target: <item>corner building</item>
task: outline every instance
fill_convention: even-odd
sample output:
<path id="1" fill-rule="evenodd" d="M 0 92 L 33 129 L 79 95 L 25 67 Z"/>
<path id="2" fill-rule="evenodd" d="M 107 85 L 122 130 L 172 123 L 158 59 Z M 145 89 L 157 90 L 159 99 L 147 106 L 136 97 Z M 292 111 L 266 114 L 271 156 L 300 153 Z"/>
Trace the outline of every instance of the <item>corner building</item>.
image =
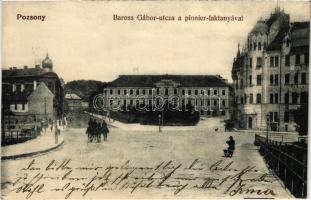
<path id="1" fill-rule="evenodd" d="M 296 125 L 294 122 L 294 111 L 307 102 L 308 96 L 309 72 L 309 44 L 310 22 L 290 22 L 290 16 L 277 7 L 267 20 L 259 19 L 248 35 L 247 40 L 241 52 L 239 46 L 237 54 L 233 61 L 232 74 L 235 96 L 235 103 L 236 107 L 234 112 L 238 128 L 264 130 L 268 129 L 272 131 L 296 131 Z"/>

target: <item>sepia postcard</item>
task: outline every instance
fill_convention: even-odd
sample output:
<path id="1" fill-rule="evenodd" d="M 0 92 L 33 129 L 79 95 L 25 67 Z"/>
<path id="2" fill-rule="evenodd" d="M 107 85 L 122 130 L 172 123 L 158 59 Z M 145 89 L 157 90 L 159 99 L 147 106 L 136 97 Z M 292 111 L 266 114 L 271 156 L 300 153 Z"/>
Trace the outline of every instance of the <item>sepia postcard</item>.
<path id="1" fill-rule="evenodd" d="M 3 1 L 2 6 L 1 135 L 1 199 L 9 200 L 14 199 L 52 200 L 57 199 L 291 199 L 308 197 L 308 122 L 310 43 L 310 1 L 221 1 L 147 1 Z"/>

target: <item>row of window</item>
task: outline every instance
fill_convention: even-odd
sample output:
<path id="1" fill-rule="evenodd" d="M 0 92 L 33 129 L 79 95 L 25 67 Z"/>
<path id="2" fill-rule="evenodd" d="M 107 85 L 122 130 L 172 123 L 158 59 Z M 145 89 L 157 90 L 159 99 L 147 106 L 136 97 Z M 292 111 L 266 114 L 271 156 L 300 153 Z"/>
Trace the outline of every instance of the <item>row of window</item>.
<path id="1" fill-rule="evenodd" d="M 304 72 L 300 73 L 299 74 L 298 72 L 294 74 L 294 84 L 299 84 L 299 75 L 300 77 L 300 84 L 307 84 L 307 73 Z M 286 75 L 285 73 L 285 84 L 290 84 L 290 78 L 291 74 L 287 73 Z"/>
<path id="2" fill-rule="evenodd" d="M 277 112 L 269 112 L 269 117 L 268 121 L 271 122 L 279 122 L 279 113 Z M 287 123 L 289 122 L 289 113 L 290 112 L 286 111 L 284 113 L 284 122 Z"/>
<path id="3" fill-rule="evenodd" d="M 279 121 L 279 117 L 278 112 L 269 112 L 269 122 L 277 122 Z M 287 123 L 289 122 L 289 113 L 290 112 L 286 111 L 284 113 L 284 122 Z"/>
<path id="4" fill-rule="evenodd" d="M 257 83 L 256 81 L 257 86 L 261 86 L 262 82 L 262 75 L 257 75 L 256 79 Z M 240 79 L 240 89 L 243 89 L 244 85 L 243 82 L 244 84 L 244 80 L 242 79 Z M 248 82 L 250 83 L 248 84 L 252 86 L 252 77 L 251 74 L 248 78 L 249 80 Z M 238 82 L 237 81 L 235 86 L 237 90 L 239 87 Z"/>
<path id="5" fill-rule="evenodd" d="M 295 57 L 295 65 L 305 64 L 308 65 L 309 63 L 309 55 L 310 54 L 306 53 L 301 55 L 299 54 L 294 55 Z M 286 55 L 285 58 L 285 66 L 290 66 L 291 64 L 290 59 L 290 55 Z"/>
<path id="6" fill-rule="evenodd" d="M 198 100 L 195 100 L 194 103 L 195 106 L 211 106 L 211 105 L 211 101 L 213 103 L 212 105 L 215 106 L 219 106 L 219 100 L 206 100 L 202 101 Z M 152 105 L 152 100 L 147 100 L 143 101 L 130 99 L 129 101 L 125 100 L 123 100 L 123 105 L 132 105 L 143 104 Z M 121 101 L 120 100 L 116 101 L 114 100 L 110 100 L 110 105 L 113 105 L 114 103 L 118 105 L 121 105 Z M 164 102 L 158 99 L 153 102 L 158 106 L 160 105 Z M 225 100 L 221 100 L 221 104 L 222 106 L 226 106 L 226 102 Z M 181 103 L 181 105 L 184 105 L 188 103 L 188 100 L 186 103 L 184 99 L 183 99 Z M 191 102 L 190 100 L 189 102 Z M 173 101 L 172 103 L 174 103 Z"/>
<path id="7" fill-rule="evenodd" d="M 299 54 L 294 55 L 295 59 L 295 63 L 291 63 L 290 61 L 291 56 L 290 55 L 286 55 L 285 58 L 285 66 L 290 66 L 292 64 L 298 65 L 303 64 L 309 64 L 309 55 L 310 54 L 306 53 L 301 55 Z M 270 67 L 278 67 L 279 65 L 279 56 L 270 56 Z"/>
<path id="8" fill-rule="evenodd" d="M 301 55 L 299 54 L 294 55 L 295 57 L 295 63 L 291 63 L 297 65 L 304 64 L 308 65 L 309 63 L 309 54 L 307 53 Z M 269 57 L 270 63 L 270 67 L 279 67 L 279 56 L 271 56 Z M 262 66 L 262 57 L 257 57 L 256 64 L 256 68 L 261 68 Z M 290 61 L 290 55 L 286 55 L 285 58 L 285 66 L 290 66 L 291 62 Z M 252 58 L 249 58 L 249 62 L 248 65 L 251 69 L 253 67 L 252 62 L 253 64 Z"/>
<path id="9" fill-rule="evenodd" d="M 140 95 L 140 94 L 144 95 L 148 94 L 151 95 L 153 94 L 153 90 L 151 89 L 140 89 L 142 90 L 136 89 L 129 89 L 129 94 L 132 95 L 135 93 L 136 95 Z M 194 90 L 194 95 L 200 95 L 198 94 L 205 95 L 210 95 L 212 90 L 212 89 L 208 90 Z M 122 89 L 117 89 L 119 90 L 115 90 L 116 94 L 121 95 L 122 90 L 123 92 L 123 94 L 126 95 L 128 94 L 128 90 L 126 89 L 120 90 Z M 185 89 L 181 90 L 182 95 L 186 95 L 186 91 L 188 95 L 193 95 L 192 90 L 187 90 L 187 91 Z M 164 94 L 167 95 L 169 95 L 169 89 L 167 88 L 164 89 Z M 176 88 L 173 90 L 173 94 L 176 95 L 180 92 Z M 226 95 L 226 90 L 222 89 L 221 92 L 222 95 Z M 109 90 L 110 95 L 112 95 L 114 94 L 114 90 L 112 89 Z M 218 90 L 213 90 L 213 94 L 216 95 L 218 95 Z M 158 87 L 156 90 L 156 94 L 160 94 L 160 90 Z"/>
<path id="10" fill-rule="evenodd" d="M 263 44 L 263 46 L 261 42 L 255 42 L 251 43 L 253 42 L 249 42 L 249 50 L 252 51 L 252 50 L 255 51 L 258 49 L 258 51 L 265 50 L 267 45 L 265 41 Z"/>
<path id="11" fill-rule="evenodd" d="M 243 95 L 240 99 L 240 104 L 247 104 L 247 96 L 245 93 L 243 98 Z M 261 98 L 262 98 L 260 93 L 259 92 L 256 96 L 256 104 L 261 104 L 262 100 L 261 102 Z M 249 97 L 249 103 L 252 104 L 254 103 L 253 94 L 250 94 Z M 236 98 L 236 102 L 238 105 L 239 101 L 239 99 L 237 96 Z"/>
<path id="12" fill-rule="evenodd" d="M 26 110 L 26 104 L 25 103 L 19 104 L 14 103 L 16 104 L 11 104 L 11 107 L 15 108 L 13 109 L 16 110 Z M 20 105 L 22 106 L 17 106 Z"/>
<path id="13" fill-rule="evenodd" d="M 298 73 L 298 72 L 294 74 L 294 84 L 307 84 L 307 74 L 306 72 Z M 271 74 L 270 77 L 270 85 L 279 85 L 279 75 L 277 74 Z M 291 84 L 290 83 L 290 77 L 291 75 L 292 74 L 288 73 L 284 75 L 285 81 L 285 85 Z M 259 87 L 262 83 L 262 75 L 257 75 L 256 81 L 257 79 L 257 84 Z M 248 79 L 248 83 L 251 87 L 253 85 L 252 80 L 252 75 L 249 75 Z M 243 79 L 240 79 L 240 88 L 241 90 L 244 86 L 243 83 Z M 236 89 L 238 89 L 238 82 L 236 82 Z M 300 82 L 298 81 L 300 80 Z M 300 76 L 300 79 L 299 78 Z"/>
<path id="14" fill-rule="evenodd" d="M 291 103 L 294 104 L 303 104 L 307 103 L 308 99 L 308 93 L 306 92 L 299 93 L 297 92 L 292 92 L 291 95 L 292 101 Z M 252 93 L 248 96 L 245 94 L 241 97 L 240 98 L 240 104 L 248 104 L 246 103 L 253 104 L 254 102 L 253 95 Z M 278 104 L 279 102 L 279 94 L 277 93 L 270 93 L 270 104 Z M 285 104 L 289 104 L 291 102 L 289 101 L 290 95 L 290 93 L 288 92 L 284 94 L 284 102 Z M 256 96 L 256 103 L 259 104 L 261 103 L 261 95 L 259 92 Z M 239 103 L 238 101 L 239 99 L 237 96 L 236 98 L 236 103 Z M 246 100 L 249 99 L 248 101 Z"/>

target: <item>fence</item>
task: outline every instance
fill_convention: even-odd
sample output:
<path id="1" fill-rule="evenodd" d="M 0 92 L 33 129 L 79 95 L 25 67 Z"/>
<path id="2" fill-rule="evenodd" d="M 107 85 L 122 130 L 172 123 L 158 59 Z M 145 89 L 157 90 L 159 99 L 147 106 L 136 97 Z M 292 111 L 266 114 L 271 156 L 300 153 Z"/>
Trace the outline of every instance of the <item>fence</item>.
<path id="1" fill-rule="evenodd" d="M 268 166 L 283 182 L 286 188 L 297 198 L 306 198 L 307 194 L 307 143 L 302 143 L 294 142 L 290 143 L 279 141 L 275 141 L 270 139 L 266 140 L 266 138 L 256 134 L 255 137 L 255 144 L 260 146 L 260 152 Z"/>
<path id="2" fill-rule="evenodd" d="M 29 123 L 27 124 L 15 125 L 7 124 L 3 125 L 1 131 L 1 144 L 2 146 L 24 142 L 28 140 L 32 139 L 36 137 L 40 134 L 41 130 L 41 126 L 35 126 L 35 124 L 33 123 Z"/>

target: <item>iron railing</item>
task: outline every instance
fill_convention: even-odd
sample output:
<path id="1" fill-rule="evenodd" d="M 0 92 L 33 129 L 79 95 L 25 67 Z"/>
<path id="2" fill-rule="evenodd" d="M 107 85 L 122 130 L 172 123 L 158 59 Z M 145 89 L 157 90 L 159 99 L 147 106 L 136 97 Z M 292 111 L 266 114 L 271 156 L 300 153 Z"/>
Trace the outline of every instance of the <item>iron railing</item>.
<path id="1" fill-rule="evenodd" d="M 307 194 L 307 145 L 306 140 L 302 140 L 305 142 L 290 142 L 290 143 L 268 139 L 267 141 L 265 137 L 255 134 L 255 144 L 261 147 L 259 151 L 263 157 L 269 168 L 283 181 L 284 185 L 295 197 L 300 198 L 306 198 Z"/>

